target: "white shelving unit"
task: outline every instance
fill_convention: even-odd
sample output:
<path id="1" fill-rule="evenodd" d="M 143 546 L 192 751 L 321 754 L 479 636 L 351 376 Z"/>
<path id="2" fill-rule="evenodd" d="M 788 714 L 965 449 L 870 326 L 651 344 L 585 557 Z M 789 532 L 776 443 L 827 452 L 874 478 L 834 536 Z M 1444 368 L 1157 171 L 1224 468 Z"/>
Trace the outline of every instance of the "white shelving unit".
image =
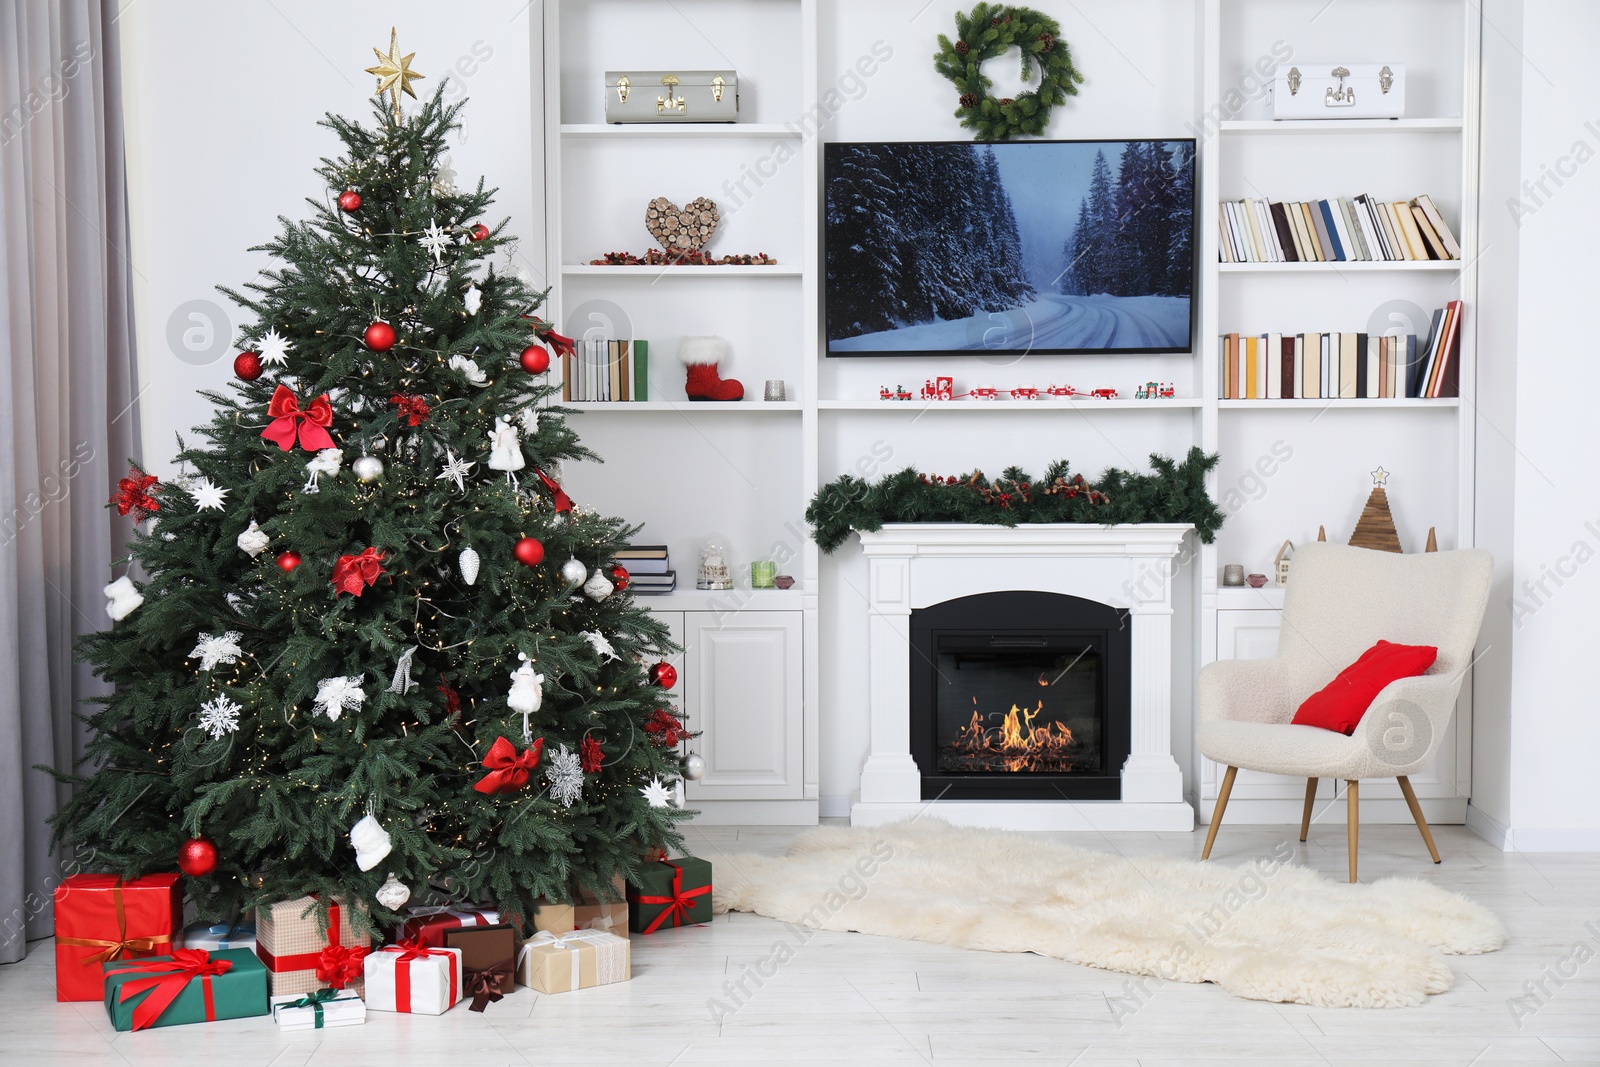
<path id="1" fill-rule="evenodd" d="M 1199 662 L 1272 654 L 1283 590 L 1219 587 L 1223 563 L 1243 563 L 1247 572 L 1268 574 L 1281 541 L 1306 542 L 1324 525 L 1331 540 L 1346 540 L 1372 484 L 1365 473 L 1381 464 L 1393 474 L 1387 491 L 1405 549 L 1420 552 L 1429 526 L 1436 527 L 1441 549 L 1473 545 L 1478 212 L 1480 6 L 1467 0 L 1203 0 L 1197 113 L 1221 115 L 1224 97 L 1276 41 L 1289 44 L 1299 65 L 1325 61 L 1406 63 L 1409 118 L 1273 122 L 1257 100 L 1221 122 L 1201 153 L 1201 298 L 1199 338 L 1200 436 L 1205 448 L 1223 455 L 1211 488 L 1230 516 L 1216 543 L 1199 554 Z M 1426 315 L 1452 298 L 1464 301 L 1459 400 L 1217 400 L 1217 337 L 1228 332 L 1384 331 L 1396 325 L 1425 335 Z M 1427 192 L 1439 203 L 1461 242 L 1462 260 L 1446 262 L 1295 264 L 1219 264 L 1217 204 L 1239 198 L 1316 199 L 1364 192 L 1397 197 Z M 1431 822 L 1463 822 L 1470 789 L 1471 679 L 1431 772 L 1412 779 Z M 1305 781 L 1239 772 L 1227 820 L 1293 823 L 1300 811 Z M 1396 786 L 1377 782 L 1363 789 L 1363 821 L 1410 821 Z M 1222 769 L 1196 754 L 1197 809 L 1209 821 Z M 1322 812 L 1323 822 L 1343 821 L 1342 802 Z M 1329 804 L 1332 783 L 1323 782 L 1318 793 Z"/>
<path id="2" fill-rule="evenodd" d="M 551 0 L 543 5 L 544 153 L 551 317 L 563 333 L 649 341 L 649 397 L 643 402 L 571 404 L 582 440 L 607 462 L 566 465 L 562 481 L 579 503 L 642 523 L 641 543 L 667 543 L 680 588 L 670 595 L 639 597 L 684 645 L 675 697 L 700 737 L 685 746 L 707 759 L 705 778 L 683 784 L 684 800 L 707 822 L 814 824 L 818 817 L 817 554 L 802 517 L 817 484 L 818 145 L 785 123 L 817 96 L 816 0 L 749 0 L 736 6 L 714 0 Z M 604 70 L 726 68 L 728 59 L 694 27 L 710 25 L 738 44 L 741 114 L 737 124 L 604 124 Z M 644 229 L 644 205 L 656 195 L 684 203 L 702 194 L 717 200 L 721 216 L 712 254 L 767 253 L 778 261 L 772 266 L 607 266 L 590 264 L 609 251 L 641 252 L 655 244 Z M 676 351 L 684 335 L 723 335 L 734 353 L 721 374 L 744 382 L 745 400 L 735 403 L 690 402 Z M 694 589 L 701 541 L 714 534 L 726 543 L 741 587 L 726 592 Z M 748 589 L 748 561 L 771 558 L 797 582 L 789 591 Z M 787 160 L 759 182 L 746 177 L 779 144 Z M 788 401 L 762 401 L 766 379 L 786 381 Z"/>

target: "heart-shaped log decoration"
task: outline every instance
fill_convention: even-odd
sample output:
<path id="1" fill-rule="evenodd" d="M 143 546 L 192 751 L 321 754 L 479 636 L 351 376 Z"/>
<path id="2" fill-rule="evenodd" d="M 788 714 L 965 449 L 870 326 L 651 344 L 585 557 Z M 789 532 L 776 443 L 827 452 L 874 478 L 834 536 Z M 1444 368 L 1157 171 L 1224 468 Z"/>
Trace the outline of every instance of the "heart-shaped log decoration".
<path id="1" fill-rule="evenodd" d="M 708 244 L 715 232 L 720 217 L 715 203 L 708 198 L 698 197 L 681 208 L 664 197 L 657 197 L 649 202 L 646 211 L 646 228 L 665 250 L 672 252 L 696 252 Z"/>

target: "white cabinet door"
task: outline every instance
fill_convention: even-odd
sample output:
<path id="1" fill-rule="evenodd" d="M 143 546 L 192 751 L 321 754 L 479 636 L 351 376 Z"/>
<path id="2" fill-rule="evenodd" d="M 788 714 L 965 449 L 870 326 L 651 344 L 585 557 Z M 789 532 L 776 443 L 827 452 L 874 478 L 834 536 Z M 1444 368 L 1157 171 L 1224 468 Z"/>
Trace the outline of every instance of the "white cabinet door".
<path id="1" fill-rule="evenodd" d="M 757 800 L 800 799 L 803 795 L 802 612 L 763 611 L 740 613 L 685 612 L 684 667 L 680 674 L 689 729 L 703 732 L 687 746 L 701 754 L 707 766 L 702 780 L 686 782 L 687 800 Z"/>
<path id="2" fill-rule="evenodd" d="M 1217 656 L 1218 660 L 1271 658 L 1277 652 L 1281 612 L 1274 610 L 1251 609 L 1247 610 L 1217 610 Z"/>

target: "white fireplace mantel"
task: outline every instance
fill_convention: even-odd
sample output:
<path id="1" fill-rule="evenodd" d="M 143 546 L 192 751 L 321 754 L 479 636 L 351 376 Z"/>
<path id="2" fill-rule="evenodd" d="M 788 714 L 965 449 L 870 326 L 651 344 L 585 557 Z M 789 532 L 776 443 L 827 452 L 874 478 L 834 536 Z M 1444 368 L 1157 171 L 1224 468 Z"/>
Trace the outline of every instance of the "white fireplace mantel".
<path id="1" fill-rule="evenodd" d="M 1194 811 L 1182 798 L 1182 773 L 1171 751 L 1172 669 L 1172 584 L 1176 558 L 1193 527 L 1187 524 L 1025 524 L 1013 528 L 976 524 L 893 524 L 859 535 L 869 563 L 870 746 L 851 823 L 868 826 L 928 812 L 957 824 L 1043 830 L 1192 830 Z M 1121 801 L 922 800 L 920 772 L 910 752 L 910 612 L 972 594 L 1010 590 L 1037 590 L 1066 593 L 1129 611 L 1131 619 L 1131 752 L 1122 769 Z"/>

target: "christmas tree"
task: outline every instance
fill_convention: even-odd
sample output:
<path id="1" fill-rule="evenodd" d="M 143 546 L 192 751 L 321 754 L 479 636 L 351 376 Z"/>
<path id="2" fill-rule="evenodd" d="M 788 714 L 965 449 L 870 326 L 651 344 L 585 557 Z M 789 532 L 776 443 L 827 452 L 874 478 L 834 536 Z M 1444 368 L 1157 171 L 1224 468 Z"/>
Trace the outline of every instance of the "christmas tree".
<path id="1" fill-rule="evenodd" d="M 673 824 L 689 814 L 668 804 L 682 724 L 665 700 L 671 667 L 651 665 L 669 645 L 665 628 L 635 604 L 611 552 L 634 531 L 618 521 L 575 508 L 552 474 L 563 459 L 590 456 L 549 397 L 547 348 L 570 344 L 534 315 L 544 296 L 490 261 L 511 244 L 482 220 L 493 190 L 457 188 L 442 156 L 462 105 L 444 106 L 440 92 L 403 118 L 399 98 L 417 76 L 390 41 L 371 128 L 328 115 L 345 153 L 317 169 L 327 194 L 263 248 L 277 261 L 247 292 L 224 291 L 253 313 L 229 395 L 206 393 L 216 415 L 178 455 L 184 476 L 167 485 L 134 469 L 112 503 L 150 519 L 129 549 L 142 583 L 123 578 L 108 587 L 113 628 L 84 640 L 80 653 L 117 689 L 88 720 L 95 731 L 84 775 L 57 774 L 76 791 L 54 821 L 57 843 L 89 846 L 104 869 L 130 877 L 182 865 L 203 919 L 224 920 L 246 908 L 311 893 L 363 903 L 376 923 L 394 920 L 396 887 L 374 897 L 389 875 L 416 893 L 431 887 L 527 919 L 538 896 L 571 901 L 580 889 L 610 895 L 612 876 L 635 870 L 647 850 L 680 844 Z"/>

